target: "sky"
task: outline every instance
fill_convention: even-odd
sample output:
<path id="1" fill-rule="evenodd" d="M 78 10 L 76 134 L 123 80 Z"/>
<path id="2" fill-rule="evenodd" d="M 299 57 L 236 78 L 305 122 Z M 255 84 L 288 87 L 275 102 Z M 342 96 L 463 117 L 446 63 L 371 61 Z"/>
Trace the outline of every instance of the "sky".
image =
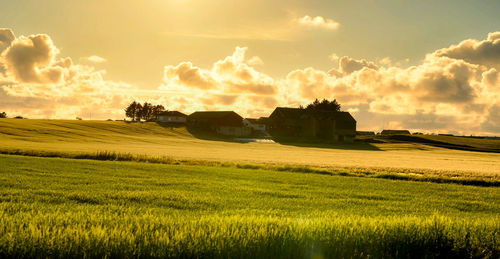
<path id="1" fill-rule="evenodd" d="M 124 119 L 123 109 L 131 100 L 147 101 L 187 113 L 199 110 L 234 110 L 246 117 L 268 116 L 276 106 L 295 107 L 306 104 L 317 98 L 335 99 L 357 119 L 359 130 L 406 129 L 424 132 L 487 135 L 500 135 L 500 0 L 431 0 L 289 1 L 169 0 L 116 1 L 68 0 L 0 0 L 0 61 L 0 110 L 12 116 L 21 115 L 30 118 L 63 118 Z"/>

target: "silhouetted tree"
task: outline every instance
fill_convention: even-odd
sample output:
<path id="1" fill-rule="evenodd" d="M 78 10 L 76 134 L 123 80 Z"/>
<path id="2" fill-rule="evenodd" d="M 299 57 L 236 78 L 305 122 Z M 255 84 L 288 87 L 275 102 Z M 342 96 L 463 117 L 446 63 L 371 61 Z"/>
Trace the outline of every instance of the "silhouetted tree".
<path id="1" fill-rule="evenodd" d="M 145 102 L 142 106 L 141 120 L 142 119 L 146 121 L 148 121 L 150 120 L 152 115 L 153 107 L 151 103 Z"/>
<path id="2" fill-rule="evenodd" d="M 1 112 L 0 114 L 0 118 L 7 118 L 7 114 L 5 112 Z"/>
<path id="3" fill-rule="evenodd" d="M 147 121 L 151 121 L 157 119 L 158 115 L 162 112 L 166 110 L 165 109 L 163 105 L 153 105 L 150 103 L 146 102 L 143 104 L 133 101 L 125 110 L 126 116 L 130 118 L 134 121 L 140 121 L 141 119 Z"/>
<path id="4" fill-rule="evenodd" d="M 336 100 L 336 99 L 329 101 L 327 99 L 323 99 L 321 102 L 317 99 L 315 99 L 312 103 L 306 106 L 306 110 L 310 110 L 314 111 L 316 110 L 335 111 L 340 111 L 341 107 L 341 106 Z"/>
<path id="5" fill-rule="evenodd" d="M 143 116 L 143 108 L 141 104 L 139 103 L 137 103 L 135 113 L 135 121 L 140 121 Z"/>
<path id="6" fill-rule="evenodd" d="M 128 117 L 132 119 L 134 122 L 136 119 L 137 109 L 138 107 L 136 106 L 140 103 L 138 103 L 134 100 L 133 102 L 129 104 L 129 105 L 125 110 L 126 117 Z"/>
<path id="7" fill-rule="evenodd" d="M 153 119 L 157 120 L 160 113 L 165 111 L 165 109 L 163 105 L 155 105 L 153 108 Z"/>

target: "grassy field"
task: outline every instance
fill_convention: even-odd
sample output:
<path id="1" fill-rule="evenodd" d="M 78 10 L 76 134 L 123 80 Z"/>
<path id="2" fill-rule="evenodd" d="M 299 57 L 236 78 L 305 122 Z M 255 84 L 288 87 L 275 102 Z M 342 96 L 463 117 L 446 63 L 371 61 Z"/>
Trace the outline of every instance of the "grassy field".
<path id="1" fill-rule="evenodd" d="M 178 159 L 272 165 L 283 165 L 306 166 L 318 168 L 331 168 L 351 171 L 374 172 L 392 172 L 404 174 L 443 177 L 457 177 L 475 179 L 500 180 L 500 154 L 463 151 L 435 147 L 419 143 L 364 143 L 331 145 L 287 143 L 289 144 L 237 143 L 204 134 L 191 133 L 184 128 L 172 128 L 156 123 L 132 123 L 104 121 L 22 120 L 10 119 L 0 119 L 0 152 L 7 153 L 61 153 L 73 155 L 106 151 L 136 155 L 145 155 Z M 494 148 L 500 141 L 471 140 L 476 147 Z"/>
<path id="2" fill-rule="evenodd" d="M 127 162 L 83 160 L 0 155 L 0 257 L 212 257 L 271 258 L 394 257 L 463 257 L 498 258 L 500 253 L 500 189 L 495 187 L 483 187 L 312 174 L 265 170 Z"/>
<path id="3" fill-rule="evenodd" d="M 423 257 L 499 258 L 500 251 L 500 154 L 452 149 L 464 147 L 483 150 L 496 150 L 500 141 L 425 135 L 417 142 L 383 138 L 379 143 L 332 144 L 278 143 L 239 143 L 212 135 L 156 123 L 132 123 L 108 121 L 81 121 L 0 119 L 0 153 L 25 155 L 0 155 L 0 257 L 226 257 L 250 258 Z"/>

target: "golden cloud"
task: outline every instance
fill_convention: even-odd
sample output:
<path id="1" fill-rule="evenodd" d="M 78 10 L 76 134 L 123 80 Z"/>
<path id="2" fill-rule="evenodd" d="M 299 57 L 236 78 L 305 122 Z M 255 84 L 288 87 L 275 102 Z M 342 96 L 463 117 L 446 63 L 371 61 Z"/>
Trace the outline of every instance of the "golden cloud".
<path id="1" fill-rule="evenodd" d="M 22 36 L 12 41 L 9 46 L 3 52 L 2 56 L 5 63 L 7 73 L 12 75 L 18 81 L 26 83 L 59 83 L 62 79 L 64 71 L 62 67 L 55 61 L 55 57 L 60 51 L 54 46 L 52 41 L 49 36 L 42 34 L 26 37 Z"/>
<path id="2" fill-rule="evenodd" d="M 247 47 L 236 47 L 231 55 L 217 61 L 205 69 L 186 61 L 164 67 L 163 84 L 155 91 L 145 91 L 126 84 L 104 80 L 104 71 L 73 63 L 70 58 L 57 58 L 58 51 L 48 35 L 35 35 L 13 38 L 13 32 L 4 29 L 0 34 L 0 40 L 6 47 L 1 54 L 0 67 L 5 69 L 0 75 L 0 109 L 10 114 L 32 117 L 71 118 L 92 112 L 92 118 L 123 118 L 123 107 L 133 99 L 163 104 L 169 109 L 178 109 L 187 113 L 199 110 L 233 110 L 244 116 L 258 117 L 268 115 L 277 106 L 296 106 L 306 104 L 316 98 L 338 99 L 344 109 L 353 112 L 360 129 L 377 130 L 384 126 L 399 127 L 422 131 L 451 130 L 456 132 L 494 134 L 500 133 L 500 76 L 496 54 L 500 33 L 490 33 L 486 40 L 467 39 L 458 44 L 429 53 L 421 64 L 405 68 L 394 66 L 389 62 L 380 67 L 371 61 L 354 59 L 346 56 L 339 59 L 339 69 L 324 71 L 308 67 L 291 71 L 283 78 L 274 78 L 254 68 L 260 63 L 245 58 Z"/>
<path id="3" fill-rule="evenodd" d="M 494 67 L 500 70 L 500 32 L 492 32 L 494 33 L 489 33 L 487 39 L 481 41 L 474 39 L 468 39 L 463 41 L 456 45 L 453 45 L 447 48 L 440 49 L 433 53 L 432 55 L 439 57 L 447 57 L 455 59 L 460 59 L 465 61 L 469 63 L 483 65 L 490 67 Z"/>
<path id="4" fill-rule="evenodd" d="M 320 16 L 312 17 L 308 15 L 306 15 L 298 19 L 298 23 L 305 26 L 313 27 L 317 27 L 330 30 L 335 30 L 339 28 L 341 24 L 331 19 L 325 19 L 324 17 Z"/>
<path id="5" fill-rule="evenodd" d="M 94 55 L 87 57 L 83 58 L 84 60 L 94 63 L 103 63 L 107 61 L 105 58 L 95 55 Z"/>

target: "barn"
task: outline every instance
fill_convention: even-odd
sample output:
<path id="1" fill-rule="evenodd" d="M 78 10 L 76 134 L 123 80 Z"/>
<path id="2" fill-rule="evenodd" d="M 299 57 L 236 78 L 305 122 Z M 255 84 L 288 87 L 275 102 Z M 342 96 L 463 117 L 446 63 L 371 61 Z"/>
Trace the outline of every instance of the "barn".
<path id="1" fill-rule="evenodd" d="M 244 126 L 242 117 L 233 111 L 198 111 L 191 114 L 187 117 L 187 121 L 188 125 L 192 127 L 210 130 L 222 135 L 229 136 L 237 136 L 235 137 L 247 136 L 251 134 L 251 128 Z"/>
<path id="2" fill-rule="evenodd" d="M 347 112 L 343 112 L 315 110 L 310 110 L 295 108 L 277 107 L 269 117 L 269 131 L 273 134 L 295 137 L 316 138 L 325 140 L 338 141 L 353 142 L 356 134 L 356 120 Z"/>

